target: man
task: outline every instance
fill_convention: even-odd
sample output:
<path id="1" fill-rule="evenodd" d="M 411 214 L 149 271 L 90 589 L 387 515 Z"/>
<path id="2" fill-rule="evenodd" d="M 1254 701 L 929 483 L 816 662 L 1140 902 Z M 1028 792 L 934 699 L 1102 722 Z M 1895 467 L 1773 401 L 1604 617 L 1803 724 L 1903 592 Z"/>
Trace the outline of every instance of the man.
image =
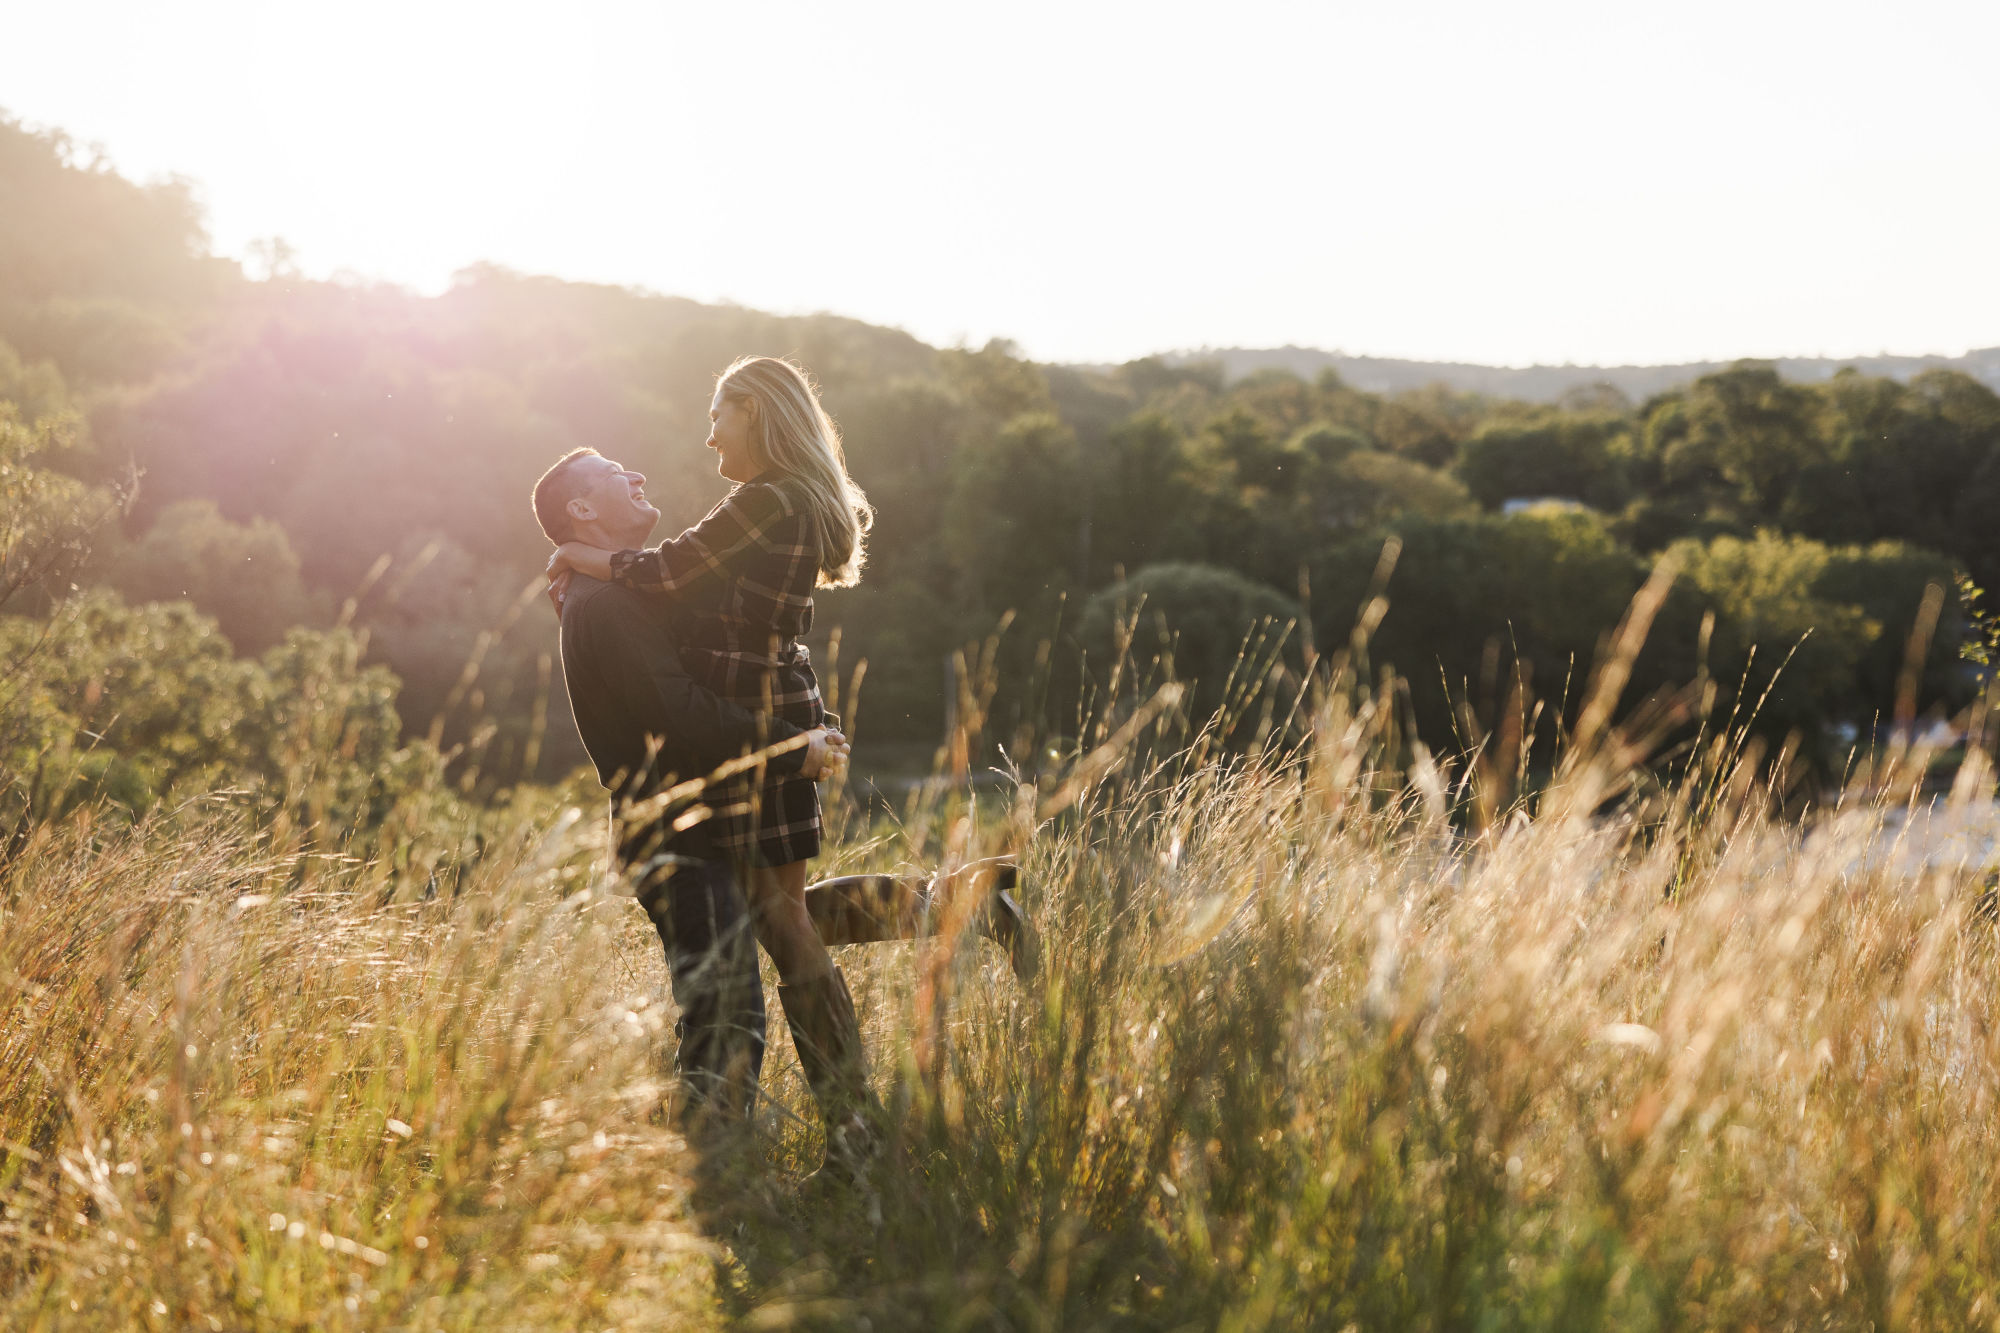
<path id="1" fill-rule="evenodd" d="M 612 791 L 618 859 L 665 945 L 674 994 L 682 1011 L 678 1060 L 689 1101 L 730 1120 L 748 1111 L 761 1068 L 766 1020 L 747 905 L 731 868 L 706 836 L 698 779 L 752 751 L 776 770 L 822 778 L 845 767 L 849 744 L 836 730 L 809 730 L 743 709 L 694 682 L 682 666 L 669 620 L 656 598 L 577 575 L 550 590 L 561 616 L 564 677 L 581 736 L 604 785 Z M 948 877 L 847 876 L 808 887 L 806 911 L 827 946 L 910 939 L 929 933 L 947 915 L 938 909 L 943 898 L 968 889 L 982 905 L 960 918 L 1006 950 L 1017 974 L 1026 981 L 1036 968 L 1037 942 L 1012 891 L 1017 875 L 1011 860 L 975 863 Z M 533 508 L 552 543 L 579 540 L 610 549 L 638 548 L 650 534 L 659 513 L 643 496 L 644 477 L 588 449 L 560 459 L 536 485 Z"/>
<path id="2" fill-rule="evenodd" d="M 688 1107 L 704 1124 L 739 1120 L 751 1107 L 764 1056 L 765 1013 L 748 910 L 734 875 L 709 838 L 701 779 L 724 765 L 755 753 L 774 770 L 820 776 L 844 762 L 846 740 L 825 727 L 808 731 L 724 700 L 689 677 L 661 609 L 643 594 L 578 576 L 559 599 L 564 679 L 581 737 L 602 783 L 611 791 L 616 855 L 665 948 L 673 992 L 680 1009 L 677 1061 Z M 563 459 L 540 480 L 533 496 L 537 519 L 552 541 L 583 540 L 617 549 L 641 545 L 659 516 L 624 468 L 594 453 L 579 451 Z"/>

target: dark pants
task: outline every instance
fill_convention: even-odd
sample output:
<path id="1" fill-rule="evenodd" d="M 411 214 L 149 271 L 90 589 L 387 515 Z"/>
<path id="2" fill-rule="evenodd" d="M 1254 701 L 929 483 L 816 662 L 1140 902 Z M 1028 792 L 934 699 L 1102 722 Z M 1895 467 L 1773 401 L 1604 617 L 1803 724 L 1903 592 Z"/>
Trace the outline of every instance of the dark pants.
<path id="1" fill-rule="evenodd" d="M 754 934 L 745 898 L 727 861 L 646 856 L 649 829 L 621 841 L 620 860 L 635 881 L 636 897 L 660 936 L 666 956 L 672 992 L 678 1007 L 676 1068 L 685 1093 L 685 1114 L 715 1124 L 744 1118 L 753 1106 L 765 1051 L 766 1016 Z"/>

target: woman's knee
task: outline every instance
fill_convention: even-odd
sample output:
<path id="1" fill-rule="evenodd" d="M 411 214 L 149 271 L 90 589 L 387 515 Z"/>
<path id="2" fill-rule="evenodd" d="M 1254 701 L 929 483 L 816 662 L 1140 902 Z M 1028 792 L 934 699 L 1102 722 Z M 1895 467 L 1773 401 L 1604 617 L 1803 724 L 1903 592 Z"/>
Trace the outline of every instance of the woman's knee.
<path id="1" fill-rule="evenodd" d="M 789 866 L 753 868 L 746 877 L 758 925 L 759 939 L 786 981 L 810 980 L 831 969 L 832 962 L 813 922 L 804 899 L 805 867 L 802 863 Z"/>
<path id="2" fill-rule="evenodd" d="M 812 974 L 824 969 L 823 959 L 828 957 L 819 935 L 802 904 L 778 901 L 759 904 L 755 919 L 759 940 L 783 977 L 792 980 L 797 973 Z"/>

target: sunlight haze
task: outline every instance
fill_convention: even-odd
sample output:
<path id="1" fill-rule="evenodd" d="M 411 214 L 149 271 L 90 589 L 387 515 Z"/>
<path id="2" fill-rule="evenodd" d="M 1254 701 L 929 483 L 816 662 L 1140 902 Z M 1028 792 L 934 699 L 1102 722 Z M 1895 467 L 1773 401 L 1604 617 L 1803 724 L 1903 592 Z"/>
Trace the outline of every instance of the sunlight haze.
<path id="1" fill-rule="evenodd" d="M 31 124 L 61 128 L 139 179 L 179 173 L 198 183 L 218 251 L 249 260 L 259 238 L 283 237 L 308 276 L 343 274 L 437 291 L 473 262 L 789 312 L 835 311 L 946 343 L 1007 337 L 1041 360 L 1116 361 L 1171 348 L 1300 344 L 1358 353 L 1485 362 L 1658 362 L 1751 355 L 1957 352 L 2000 343 L 1999 81 L 2000 6 L 1989 4 L 1377 5 L 677 5 L 143 4 L 81 1 L 11 10 L 0 50 L 0 107 Z"/>

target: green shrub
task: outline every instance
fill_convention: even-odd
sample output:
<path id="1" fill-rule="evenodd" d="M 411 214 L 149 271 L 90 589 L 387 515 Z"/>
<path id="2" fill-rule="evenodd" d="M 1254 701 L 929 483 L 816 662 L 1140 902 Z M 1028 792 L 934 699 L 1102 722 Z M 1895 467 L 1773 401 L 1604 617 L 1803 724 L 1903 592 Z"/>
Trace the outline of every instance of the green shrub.
<path id="1" fill-rule="evenodd" d="M 1229 706 L 1238 710 L 1251 700 L 1274 703 L 1284 699 L 1287 679 L 1295 693 L 1301 641 L 1298 603 L 1226 569 L 1188 562 L 1150 566 L 1124 582 L 1094 593 L 1083 605 L 1077 632 L 1096 681 L 1108 688 L 1117 670 L 1128 688 L 1170 678 L 1193 686 L 1186 711 L 1199 724 Z M 1278 694 L 1265 698 L 1266 685 L 1277 685 Z"/>

